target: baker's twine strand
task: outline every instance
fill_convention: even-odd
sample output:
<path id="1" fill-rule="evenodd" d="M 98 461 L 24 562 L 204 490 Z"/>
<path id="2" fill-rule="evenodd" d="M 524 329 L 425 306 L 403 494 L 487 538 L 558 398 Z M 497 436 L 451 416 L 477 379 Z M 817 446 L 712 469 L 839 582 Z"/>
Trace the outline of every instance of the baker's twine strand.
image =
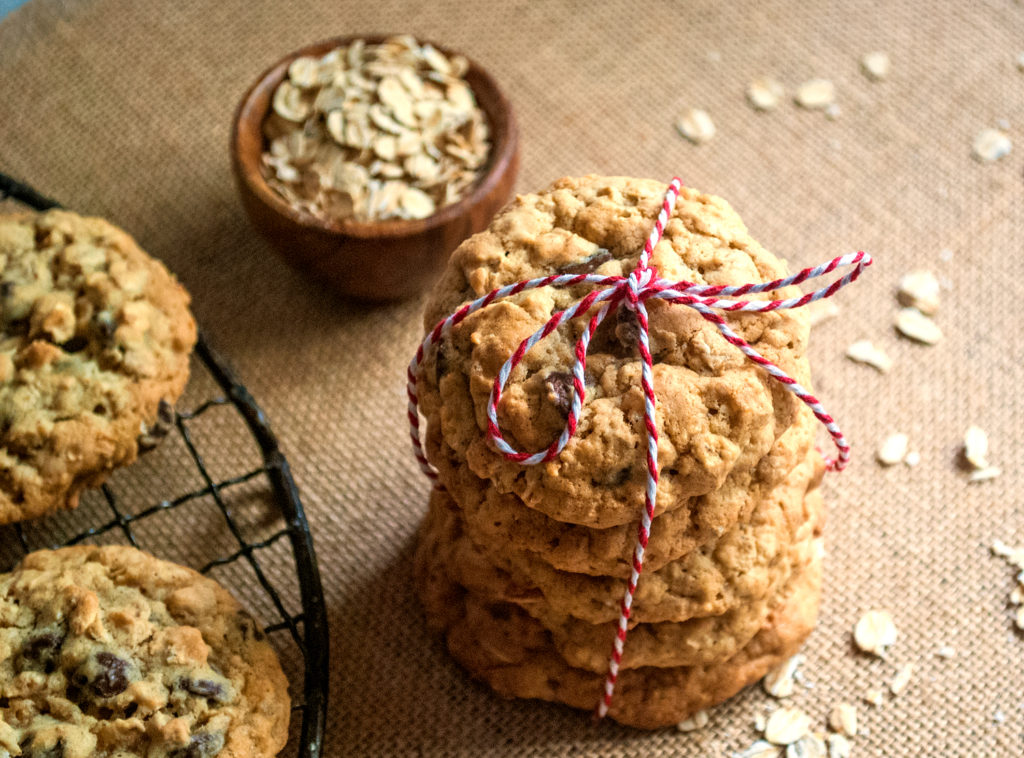
<path id="1" fill-rule="evenodd" d="M 622 304 L 636 313 L 647 436 L 647 482 L 644 509 L 639 523 L 630 576 L 625 590 L 601 699 L 594 716 L 603 719 L 610 707 L 620 667 L 637 584 L 640 577 L 655 510 L 658 483 L 656 401 L 653 385 L 653 361 L 650 351 L 647 300 L 658 299 L 691 307 L 717 328 L 724 338 L 806 404 L 828 431 L 838 451 L 836 459 L 826 459 L 829 470 L 843 470 L 849 461 L 850 447 L 839 428 L 820 401 L 774 363 L 765 358 L 737 334 L 718 312 L 767 312 L 800 307 L 832 295 L 857 279 L 872 260 L 864 251 L 846 255 L 771 282 L 720 286 L 702 285 L 686 281 L 673 282 L 659 278 L 649 262 L 675 204 L 682 184 L 674 177 L 636 267 L 628 277 L 587 274 L 551 275 L 500 287 L 467 304 L 437 323 L 420 345 L 407 371 L 408 416 L 414 453 L 425 475 L 434 480 L 438 476 L 422 449 L 417 391 L 418 371 L 428 350 L 447 336 L 451 329 L 473 313 L 503 298 L 541 287 L 570 287 L 586 283 L 600 286 L 571 306 L 552 315 L 548 322 L 522 342 L 497 373 L 487 405 L 488 437 L 505 458 L 529 466 L 556 458 L 575 433 L 585 396 L 586 353 L 593 334 L 606 317 Z M 583 316 L 600 304 L 576 343 L 572 377 L 573 390 L 566 424 L 556 440 L 544 450 L 532 453 L 515 450 L 503 437 L 497 416 L 502 393 L 513 371 L 528 351 L 565 322 Z M 853 269 L 826 287 L 792 298 L 768 301 L 738 301 L 730 296 L 768 292 L 817 278 L 849 265 Z"/>

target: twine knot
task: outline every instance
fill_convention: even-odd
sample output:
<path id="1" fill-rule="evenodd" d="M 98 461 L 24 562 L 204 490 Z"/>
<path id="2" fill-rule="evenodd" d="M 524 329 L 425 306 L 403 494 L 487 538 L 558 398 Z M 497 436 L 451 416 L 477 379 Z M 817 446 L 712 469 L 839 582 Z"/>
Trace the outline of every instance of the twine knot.
<path id="1" fill-rule="evenodd" d="M 466 317 L 492 303 L 528 290 L 548 286 L 564 288 L 588 282 L 598 287 L 568 308 L 553 314 L 544 326 L 522 341 L 495 376 L 487 408 L 488 438 L 505 458 L 529 466 L 556 458 L 574 436 L 585 396 L 584 372 L 588 345 L 600 323 L 621 304 L 635 313 L 639 325 L 637 343 L 641 359 L 641 381 L 645 402 L 646 455 L 647 473 L 644 508 L 641 514 L 633 555 L 631 575 L 626 586 L 602 696 L 594 715 L 603 719 L 610 706 L 621 662 L 633 602 L 654 515 L 658 485 L 656 403 L 653 381 L 653 361 L 649 346 L 649 323 L 645 300 L 654 299 L 690 307 L 715 326 L 726 341 L 736 347 L 807 405 L 829 433 L 839 454 L 825 460 L 829 470 L 842 470 L 850 458 L 850 448 L 834 419 L 825 410 L 818 399 L 772 362 L 766 359 L 736 333 L 719 312 L 766 312 L 803 307 L 811 302 L 834 295 L 839 289 L 856 280 L 873 259 L 864 251 L 846 255 L 771 282 L 713 286 L 661 279 L 649 262 L 654 248 L 660 240 L 681 188 L 681 180 L 673 178 L 635 268 L 627 277 L 590 274 L 557 274 L 519 282 L 496 289 L 462 307 L 439 322 L 421 343 L 407 371 L 408 416 L 414 453 L 427 477 L 437 480 L 437 472 L 425 457 L 420 438 L 417 386 L 419 368 L 428 350 Z M 575 346 L 575 361 L 572 367 L 572 399 L 565 427 L 547 449 L 531 453 L 514 449 L 504 438 L 498 424 L 498 407 L 511 373 L 528 351 L 566 321 L 590 314 L 590 320 Z M 770 292 L 831 273 L 847 265 L 853 269 L 824 288 L 796 297 L 780 300 L 740 300 L 733 296 Z"/>

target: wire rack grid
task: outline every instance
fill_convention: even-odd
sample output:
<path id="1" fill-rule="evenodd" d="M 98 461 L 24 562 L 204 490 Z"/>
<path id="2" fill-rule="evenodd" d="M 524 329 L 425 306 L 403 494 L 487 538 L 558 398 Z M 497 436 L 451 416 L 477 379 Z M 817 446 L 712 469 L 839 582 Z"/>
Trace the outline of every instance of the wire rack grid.
<path id="1" fill-rule="evenodd" d="M 320 758 L 327 710 L 329 639 L 321 582 L 308 522 L 288 463 L 262 409 L 200 332 L 195 351 L 190 389 L 198 384 L 207 391 L 186 410 L 178 409 L 168 435 L 157 448 L 167 453 L 133 481 L 119 480 L 120 470 L 94 493 L 85 493 L 78 509 L 31 522 L 0 527 L 0 571 L 9 571 L 22 556 L 35 549 L 60 547 L 86 542 L 124 542 L 160 555 L 182 535 L 174 534 L 184 520 L 193 524 L 198 520 L 215 535 L 216 555 L 199 558 L 198 571 L 215 577 L 237 595 L 260 595 L 253 600 L 267 624 L 263 628 L 278 651 L 293 688 L 292 732 L 285 754 L 308 758 Z M 205 419 L 214 414 L 234 411 L 236 433 L 256 446 L 252 458 L 258 462 L 240 473 L 220 474 L 220 466 L 207 463 L 213 448 L 200 439 Z M 39 211 L 60 205 L 27 185 L 0 172 L 0 201 L 12 199 Z M 168 497 L 160 497 L 164 480 L 159 467 L 168 463 L 188 472 L 194 486 Z M 175 551 L 193 559 L 180 561 L 196 564 L 195 552 L 185 546 Z M 187 520 L 174 518 L 187 512 Z"/>

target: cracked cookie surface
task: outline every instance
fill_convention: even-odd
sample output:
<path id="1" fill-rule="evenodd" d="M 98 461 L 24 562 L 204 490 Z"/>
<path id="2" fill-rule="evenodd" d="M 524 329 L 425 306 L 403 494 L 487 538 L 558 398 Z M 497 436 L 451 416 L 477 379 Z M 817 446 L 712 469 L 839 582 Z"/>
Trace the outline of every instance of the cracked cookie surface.
<path id="1" fill-rule="evenodd" d="M 539 288 L 487 306 L 466 319 L 429 355 L 420 372 L 422 409 L 428 421 L 427 454 L 433 461 L 445 457 L 467 462 L 475 475 L 555 520 L 602 529 L 632 522 L 645 485 L 644 406 L 631 312 L 621 309 L 602 324 L 592 340 L 587 360 L 585 400 L 576 435 L 556 460 L 527 468 L 506 460 L 486 441 L 486 404 L 495 375 L 520 342 L 592 287 L 582 284 L 570 290 Z M 694 498 L 719 488 L 731 472 L 752 471 L 796 418 L 798 401 L 780 388 L 690 308 L 649 301 L 659 439 L 659 514 L 687 506 Z M 663 199 L 666 185 L 648 180 L 593 176 L 560 180 L 541 193 L 519 196 L 496 217 L 488 230 L 467 240 L 453 254 L 425 314 L 427 329 L 466 302 L 504 284 L 560 272 L 626 275 L 632 270 Z M 723 200 L 684 188 L 650 261 L 664 278 L 717 285 L 767 281 L 786 275 L 785 265 L 753 240 L 734 211 Z M 583 320 L 556 331 L 528 353 L 514 372 L 499 409 L 500 425 L 513 447 L 532 451 L 545 448 L 563 427 L 570 397 L 566 377 Z M 754 347 L 805 385 L 809 379 L 805 353 L 808 327 L 805 315 L 795 310 L 729 315 L 729 324 Z"/>
<path id="2" fill-rule="evenodd" d="M 0 215 L 0 511 L 0 524 L 29 519 L 60 508 L 75 507 L 82 488 L 99 485 L 115 467 L 132 462 L 140 450 L 154 446 L 173 420 L 173 407 L 188 379 L 189 356 L 196 339 L 196 327 L 188 308 L 189 296 L 161 263 L 146 255 L 126 233 L 102 219 L 82 217 L 66 211 Z"/>
<path id="3" fill-rule="evenodd" d="M 262 758 L 276 755 L 286 742 L 290 708 L 286 680 L 276 656 L 257 624 L 219 584 L 188 568 L 157 559 L 131 547 L 82 547 L 30 553 L 10 574 L 0 575 L 0 756 L 31 758 L 127 758 L 134 756 L 173 758 Z"/>
<path id="4" fill-rule="evenodd" d="M 431 626 L 444 633 L 450 653 L 475 677 L 488 683 L 498 693 L 506 697 L 533 698 L 564 703 L 577 708 L 592 710 L 600 699 L 604 684 L 604 675 L 569 665 L 556 649 L 549 634 L 540 623 L 515 604 L 487 601 L 458 585 L 426 550 L 417 552 L 416 583 Z M 802 573 L 799 590 L 789 594 L 765 619 L 756 634 L 735 655 L 726 660 L 703 666 L 651 667 L 621 670 L 608 715 L 623 724 L 650 729 L 675 725 L 698 711 L 726 700 L 747 685 L 756 682 L 775 666 L 795 653 L 815 626 L 820 598 L 821 560 L 817 556 Z"/>
<path id="5" fill-rule="evenodd" d="M 821 530 L 824 509 L 817 488 L 824 468 L 819 455 L 813 451 L 806 461 L 797 466 L 784 483 L 760 500 L 749 520 L 742 522 L 719 538 L 658 569 L 645 569 L 634 596 L 631 618 L 634 623 L 678 622 L 697 617 L 715 616 L 774 594 L 785 582 L 802 559 L 801 541 Z M 422 528 L 422 539 L 436 547 L 458 583 L 484 596 L 505 600 L 527 608 L 548 609 L 592 624 L 613 623 L 619 618 L 624 582 L 621 578 L 589 575 L 557 570 L 536 554 L 511 552 L 502 543 L 478 544 L 466 527 L 462 512 L 443 488 L 432 491 L 429 512 Z"/>
<path id="6" fill-rule="evenodd" d="M 557 521 L 527 506 L 514 494 L 501 494 L 473 474 L 466 465 L 445 459 L 440 461 L 449 494 L 461 508 L 467 530 L 478 543 L 485 546 L 503 546 L 510 552 L 535 557 L 562 571 L 626 578 L 631 570 L 631 557 L 636 539 L 636 523 L 643 500 L 636 503 L 633 523 L 598 530 Z M 689 506 L 662 513 L 654 519 L 645 557 L 645 570 L 656 570 L 717 538 L 749 518 L 759 501 L 786 478 L 800 462 L 806 459 L 812 446 L 817 422 L 808 408 L 800 406 L 796 422 L 779 437 L 754 471 L 743 474 L 733 472 L 717 490 L 698 497 Z"/>

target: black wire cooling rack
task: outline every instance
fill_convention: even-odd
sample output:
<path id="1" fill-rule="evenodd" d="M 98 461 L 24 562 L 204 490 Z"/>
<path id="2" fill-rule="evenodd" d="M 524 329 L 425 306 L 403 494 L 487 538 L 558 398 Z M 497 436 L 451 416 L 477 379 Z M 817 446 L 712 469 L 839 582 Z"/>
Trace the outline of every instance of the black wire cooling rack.
<path id="1" fill-rule="evenodd" d="M 290 739 L 284 755 L 317 758 L 321 755 L 328 691 L 328 632 L 321 582 L 310 531 L 290 467 L 265 416 L 255 400 L 200 334 L 196 347 L 191 380 L 167 436 L 154 451 L 143 455 L 138 463 L 117 472 L 97 491 L 86 492 L 78 509 L 22 524 L 0 527 L 0 571 L 7 571 L 30 550 L 83 543 L 127 543 L 170 559 L 197 566 L 202 573 L 214 576 L 263 620 L 273 619 L 264 629 L 277 649 L 290 682 L 294 702 Z M 58 207 L 58 203 L 0 172 L 0 201 L 11 198 L 37 210 Z M 203 443 L 203 428 L 215 413 L 236 413 L 233 428 L 239 439 L 230 441 L 228 456 L 224 444 Z M 238 466 L 239 450 L 255 441 L 251 465 Z M 183 492 L 168 493 L 162 489 L 171 480 L 192 482 Z M 184 527 L 206 530 L 201 541 L 179 532 Z M 202 555 L 196 543 L 213 544 L 213 555 Z"/>

